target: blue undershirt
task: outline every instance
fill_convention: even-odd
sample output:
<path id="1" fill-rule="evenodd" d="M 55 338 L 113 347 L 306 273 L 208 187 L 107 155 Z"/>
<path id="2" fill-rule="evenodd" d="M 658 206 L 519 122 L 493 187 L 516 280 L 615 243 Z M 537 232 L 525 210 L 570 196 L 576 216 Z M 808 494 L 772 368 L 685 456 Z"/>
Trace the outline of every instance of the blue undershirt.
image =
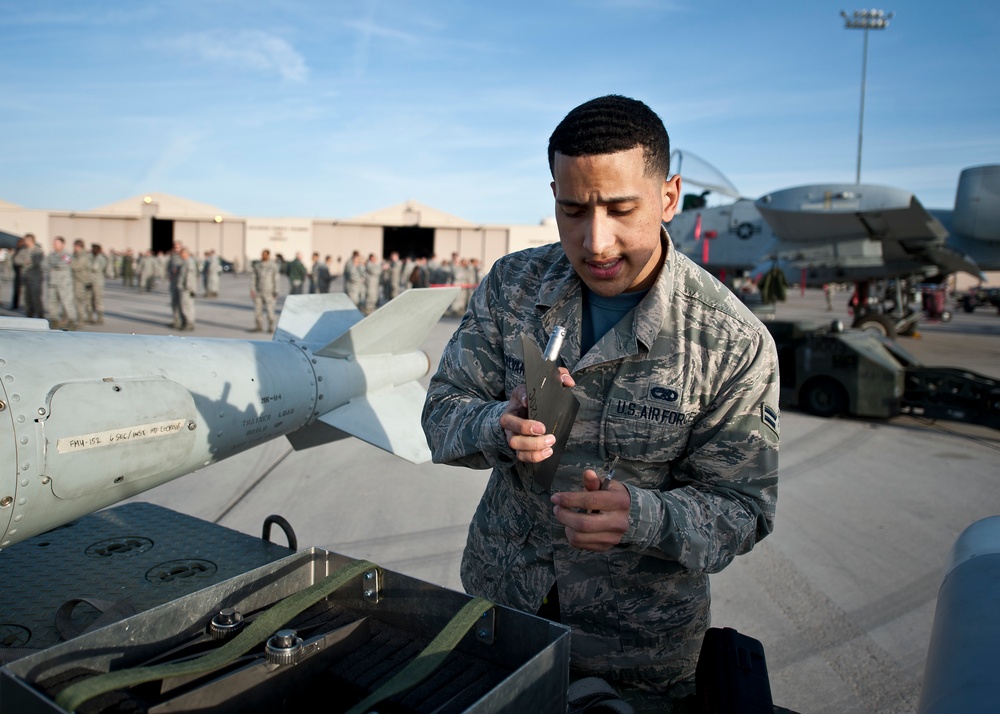
<path id="1" fill-rule="evenodd" d="M 581 344 L 581 355 L 585 355 L 594 345 L 626 315 L 641 302 L 649 290 L 624 293 L 611 297 L 600 296 L 584 286 Z"/>

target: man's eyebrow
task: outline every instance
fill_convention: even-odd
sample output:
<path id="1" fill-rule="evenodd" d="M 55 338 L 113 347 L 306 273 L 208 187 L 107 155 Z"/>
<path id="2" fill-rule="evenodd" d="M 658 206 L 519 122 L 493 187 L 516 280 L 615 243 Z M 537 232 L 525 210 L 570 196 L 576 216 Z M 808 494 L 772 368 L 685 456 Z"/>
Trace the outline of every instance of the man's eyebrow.
<path id="1" fill-rule="evenodd" d="M 634 196 L 615 196 L 598 200 L 596 205 L 607 205 L 637 201 L 641 198 L 636 195 Z M 589 201 L 579 201 L 567 198 L 557 198 L 556 203 L 560 205 L 577 207 L 589 205 Z"/>

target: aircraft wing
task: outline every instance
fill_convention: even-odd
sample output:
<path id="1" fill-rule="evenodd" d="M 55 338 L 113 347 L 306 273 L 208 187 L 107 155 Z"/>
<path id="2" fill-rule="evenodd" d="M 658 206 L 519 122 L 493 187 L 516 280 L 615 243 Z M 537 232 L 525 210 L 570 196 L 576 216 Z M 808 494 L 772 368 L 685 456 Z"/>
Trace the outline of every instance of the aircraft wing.
<path id="1" fill-rule="evenodd" d="M 978 276 L 981 270 L 972 260 L 944 246 L 949 233 L 944 225 L 927 211 L 912 193 L 888 187 L 868 185 L 823 184 L 790 188 L 763 196 L 754 204 L 779 240 L 797 244 L 834 243 L 863 240 L 879 241 L 882 245 L 882 254 L 886 263 L 923 263 L 938 266 L 949 272 L 964 271 Z"/>

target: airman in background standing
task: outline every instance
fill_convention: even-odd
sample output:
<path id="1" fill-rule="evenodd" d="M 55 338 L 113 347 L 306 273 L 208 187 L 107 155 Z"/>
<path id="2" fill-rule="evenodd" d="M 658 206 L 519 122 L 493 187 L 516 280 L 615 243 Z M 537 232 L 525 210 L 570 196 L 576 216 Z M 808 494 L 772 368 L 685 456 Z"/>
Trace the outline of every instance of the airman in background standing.
<path id="1" fill-rule="evenodd" d="M 181 260 L 178 276 L 178 290 L 179 308 L 181 323 L 179 329 L 183 331 L 193 331 L 195 327 L 195 298 L 198 288 L 199 279 L 198 262 L 185 246 L 181 246 L 179 255 Z"/>
<path id="2" fill-rule="evenodd" d="M 449 309 L 449 311 L 452 315 L 461 316 L 465 314 L 468 303 L 471 293 L 471 289 L 469 286 L 473 284 L 473 272 L 468 260 L 456 258 L 453 263 L 453 269 L 452 277 L 453 283 L 460 287 L 461 291 L 456 297 Z"/>
<path id="3" fill-rule="evenodd" d="M 81 323 L 90 321 L 92 276 L 91 263 L 91 256 L 85 251 L 85 242 L 81 239 L 76 239 L 73 244 L 73 252 L 71 266 L 73 291 L 78 321 Z"/>
<path id="4" fill-rule="evenodd" d="M 219 283 L 219 277 L 222 270 L 222 265 L 218 256 L 214 250 L 209 250 L 206 255 L 203 274 L 205 297 L 211 298 L 218 297 Z"/>
<path id="5" fill-rule="evenodd" d="M 386 284 L 386 299 L 391 300 L 398 296 L 402 289 L 401 285 L 403 278 L 403 265 L 398 252 L 392 251 L 389 256 L 388 273 Z"/>
<path id="6" fill-rule="evenodd" d="M 180 242 L 175 242 L 174 247 L 166 263 L 166 270 L 170 288 L 170 296 L 172 312 L 172 322 L 170 326 L 174 329 L 180 329 L 183 324 L 182 315 L 180 305 L 180 276 L 181 270 L 184 260 L 181 256 L 182 246 Z"/>
<path id="7" fill-rule="evenodd" d="M 370 314 L 378 307 L 380 294 L 380 287 L 382 271 L 382 266 L 375 253 L 370 253 L 364 269 L 365 295 L 363 305 L 363 314 Z"/>
<path id="8" fill-rule="evenodd" d="M 123 283 L 123 287 L 133 287 L 135 280 L 135 260 L 132 249 L 130 247 L 121 258 L 121 268 Z"/>
<path id="9" fill-rule="evenodd" d="M 144 292 L 151 292 L 155 287 L 158 266 L 156 257 L 152 253 L 152 251 L 146 250 L 138 259 L 138 290 Z"/>
<path id="10" fill-rule="evenodd" d="M 328 254 L 323 262 L 318 264 L 317 272 L 318 290 L 319 293 L 330 293 L 330 283 L 332 279 L 331 270 L 332 257 Z"/>
<path id="11" fill-rule="evenodd" d="M 322 265 L 318 251 L 312 254 L 312 261 L 309 273 L 309 294 L 316 294 L 321 292 L 320 287 L 320 272 Z"/>
<path id="12" fill-rule="evenodd" d="M 15 253 L 14 260 L 15 269 L 20 268 L 21 283 L 23 291 L 23 298 L 26 317 L 44 318 L 44 309 L 42 297 L 43 271 L 44 251 L 36 242 L 34 234 L 25 234 L 24 239 L 24 248 Z"/>
<path id="13" fill-rule="evenodd" d="M 267 332 L 273 332 L 275 324 L 275 305 L 277 297 L 278 269 L 277 263 L 270 259 L 270 253 L 269 249 L 263 249 L 260 261 L 254 261 L 252 267 L 251 297 L 254 301 L 254 310 L 255 324 L 252 332 L 262 332 L 262 324 L 265 314 L 267 319 Z"/>
<path id="14" fill-rule="evenodd" d="M 290 284 L 290 294 L 298 295 L 303 293 L 303 286 L 308 272 L 302 260 L 302 253 L 297 253 L 295 257 L 287 266 L 286 271 Z"/>
<path id="15" fill-rule="evenodd" d="M 359 251 L 354 250 L 350 260 L 345 267 L 344 274 L 344 285 L 346 293 L 359 309 L 363 306 L 365 286 L 364 279 L 364 268 Z"/>
<path id="16" fill-rule="evenodd" d="M 98 325 L 104 324 L 103 316 L 104 312 L 104 294 L 105 284 L 109 263 L 108 257 L 103 253 L 101 244 L 91 243 L 91 257 L 90 255 L 92 279 L 90 295 L 90 323 Z"/>
<path id="17" fill-rule="evenodd" d="M 22 278 L 21 280 L 22 268 L 18 261 L 18 256 L 26 252 L 26 239 L 23 237 L 18 240 L 10 258 L 10 262 L 13 270 L 13 282 L 10 309 L 15 310 L 19 309 L 21 298 Z"/>
<path id="18" fill-rule="evenodd" d="M 60 235 L 52 240 L 52 251 L 45 258 L 45 270 L 47 274 L 49 291 L 48 298 L 48 318 L 53 328 L 62 327 L 72 330 L 76 328 L 78 320 L 77 308 L 74 301 L 73 278 L 71 270 L 72 258 L 65 249 L 65 241 Z"/>
<path id="19" fill-rule="evenodd" d="M 413 271 L 417 264 L 416 259 L 410 254 L 403 262 L 400 279 L 399 292 L 403 292 L 411 287 L 411 278 Z"/>

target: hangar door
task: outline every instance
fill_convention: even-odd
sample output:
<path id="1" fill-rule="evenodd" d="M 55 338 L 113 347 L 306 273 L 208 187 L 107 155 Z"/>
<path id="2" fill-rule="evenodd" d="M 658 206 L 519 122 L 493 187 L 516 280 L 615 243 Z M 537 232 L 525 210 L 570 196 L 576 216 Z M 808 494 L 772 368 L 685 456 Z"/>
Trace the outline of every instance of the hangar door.
<path id="1" fill-rule="evenodd" d="M 387 258 L 394 250 L 403 258 L 412 257 L 429 257 L 434 254 L 434 229 L 415 226 L 383 227 L 383 258 Z"/>
<path id="2" fill-rule="evenodd" d="M 151 222 L 152 226 L 151 247 L 154 255 L 161 252 L 169 254 L 173 250 L 174 236 L 174 220 L 164 220 L 153 218 Z"/>

